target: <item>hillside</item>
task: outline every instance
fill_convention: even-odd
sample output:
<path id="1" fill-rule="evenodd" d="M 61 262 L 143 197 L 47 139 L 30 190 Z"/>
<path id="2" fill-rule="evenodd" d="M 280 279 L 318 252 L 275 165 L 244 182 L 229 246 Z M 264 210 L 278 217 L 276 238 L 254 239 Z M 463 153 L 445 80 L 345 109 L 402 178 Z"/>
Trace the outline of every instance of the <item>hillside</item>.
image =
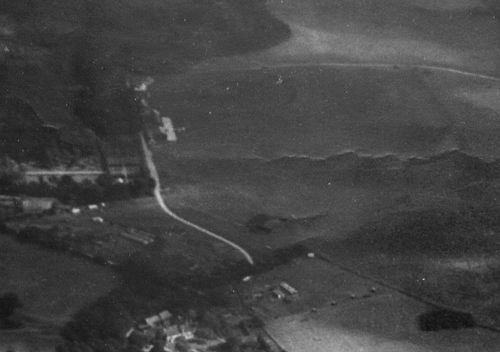
<path id="1" fill-rule="evenodd" d="M 77 0 L 63 1 L 26 0 L 13 2 L 0 0 L 0 99 L 4 102 L 0 111 L 0 135 L 4 141 L 2 147 L 12 158 L 25 161 L 29 160 L 44 164 L 57 163 L 57 160 L 47 160 L 42 155 L 55 154 L 47 151 L 51 148 L 68 150 L 70 154 L 78 150 L 78 155 L 96 152 L 87 146 L 90 132 L 86 131 L 80 141 L 74 135 L 67 139 L 53 131 L 68 127 L 73 131 L 84 131 L 87 127 L 99 136 L 110 139 L 115 135 L 135 133 L 141 124 L 137 116 L 138 108 L 131 91 L 125 87 L 127 77 L 138 75 L 142 77 L 156 73 L 179 72 L 188 65 L 205 58 L 257 50 L 270 46 L 287 37 L 289 28 L 268 14 L 264 1 L 223 0 L 161 1 L 118 0 L 92 1 Z M 68 148 L 67 143 L 76 145 Z"/>

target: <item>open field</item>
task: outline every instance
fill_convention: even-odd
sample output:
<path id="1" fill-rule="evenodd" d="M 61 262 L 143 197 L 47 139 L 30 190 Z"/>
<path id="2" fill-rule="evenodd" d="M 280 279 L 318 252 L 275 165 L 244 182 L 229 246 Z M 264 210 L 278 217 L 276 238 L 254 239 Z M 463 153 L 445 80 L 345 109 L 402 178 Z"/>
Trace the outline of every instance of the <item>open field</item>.
<path id="1" fill-rule="evenodd" d="M 293 0 L 274 0 L 269 2 L 269 8 L 276 16 L 291 27 L 292 35 L 289 40 L 271 49 L 251 55 L 211 60 L 199 66 L 205 69 L 236 66 L 243 67 L 256 64 L 271 65 L 286 62 L 380 62 L 405 64 L 430 64 L 460 68 L 477 72 L 495 73 L 499 71 L 498 60 L 499 56 L 498 5 L 492 2 L 471 0 L 457 1 L 435 1 L 409 0 L 405 1 L 383 0 L 334 0 L 313 0 L 309 1 Z"/>
<path id="2" fill-rule="evenodd" d="M 499 226 L 494 214 L 481 211 L 497 207 L 499 163 L 485 163 L 500 156 L 500 107 L 497 102 L 500 84 L 493 80 L 404 66 L 409 65 L 437 65 L 494 75 L 499 73 L 498 21 L 484 2 L 468 1 L 270 0 L 268 7 L 293 30 L 291 39 L 273 48 L 250 54 L 207 60 L 190 70 L 174 75 L 157 73 L 148 103 L 184 129 L 175 145 L 159 144 L 153 147 L 166 202 L 181 215 L 241 245 L 260 258 L 305 240 L 345 265 L 419 295 L 478 312 L 494 324 L 499 302 L 497 260 Z M 8 290 L 21 291 L 27 316 L 55 327 L 81 307 L 80 323 L 90 331 L 100 330 L 84 324 L 89 316 L 107 329 L 108 318 L 124 325 L 110 328 L 117 340 L 135 319 L 180 301 L 197 300 L 198 291 L 179 298 L 185 283 L 199 273 L 224 272 L 221 266 L 242 260 L 232 249 L 175 223 L 160 210 L 152 197 L 117 203 L 102 214 L 104 221 L 146 231 L 158 237 L 158 243 L 130 254 L 128 282 L 98 302 L 117 282 L 111 273 L 75 259 L 21 247 L 7 239 L 4 259 Z M 423 333 L 417 329 L 415 319 L 430 307 L 385 290 L 366 296 L 368 283 L 315 260 L 266 272 L 262 282 L 287 279 L 302 292 L 301 301 L 276 309 L 273 302 L 261 307 L 274 336 L 292 351 L 337 349 L 346 351 L 363 349 L 423 351 L 495 350 L 499 337 L 477 329 L 464 332 Z M 156 28 L 148 28 L 144 13 L 132 46 L 113 51 L 114 63 L 131 64 L 140 73 L 167 65 L 159 49 L 141 40 Z M 223 53 L 223 48 L 192 49 L 183 39 L 183 52 L 194 60 Z M 328 67 L 331 62 L 387 63 L 391 66 L 374 68 Z M 174 20 L 176 29 L 197 21 L 194 12 Z M 158 296 L 159 285 L 169 290 L 172 282 L 172 296 Z M 201 43 L 212 35 L 199 31 L 194 43 Z M 101 36 L 100 47 L 117 38 Z M 139 59 L 122 52 L 140 52 Z M 305 313 L 314 304 L 318 314 Z M 131 12 L 116 23 L 123 26 Z M 112 111 L 109 116 L 122 118 L 122 114 Z M 468 280 L 465 288 L 458 285 L 463 278 Z M 334 298 L 340 305 L 326 306 Z M 206 27 L 214 24 L 208 16 Z M 107 336 L 98 336 L 105 345 Z M 112 307 L 110 315 L 102 307 Z"/>
<path id="3" fill-rule="evenodd" d="M 434 310 L 434 307 L 412 299 L 392 290 L 343 270 L 326 262 L 316 259 L 298 258 L 289 264 L 280 266 L 253 278 L 250 282 L 239 284 L 238 289 L 245 302 L 265 321 L 268 332 L 288 351 L 379 351 L 470 351 L 478 348 L 485 351 L 496 351 L 500 337 L 497 333 L 478 328 L 461 329 L 459 333 L 444 330 L 429 332 L 422 331 L 419 324 L 420 316 Z M 277 299 L 271 292 L 283 280 L 298 290 L 298 295 L 289 302 Z"/>
<path id="4" fill-rule="evenodd" d="M 165 146 L 167 152 L 179 157 L 204 158 L 276 158 L 286 156 L 325 157 L 348 151 L 372 155 L 392 154 L 403 157 L 432 155 L 455 149 L 488 159 L 496 157 L 500 151 L 500 143 L 496 137 L 500 130 L 499 110 L 495 104 L 500 85 L 496 82 L 421 70 L 394 67 L 390 69 L 335 68 L 325 66 L 299 67 L 221 72 L 194 73 L 169 77 L 170 78 L 153 86 L 151 104 L 173 119 L 176 126 L 185 128 L 176 145 Z M 155 152 L 157 160 L 163 158 L 160 147 Z"/>
<path id="5" fill-rule="evenodd" d="M 0 235 L 1 246 L 0 257 L 0 274 L 2 278 L 2 292 L 14 292 L 18 294 L 24 306 L 19 312 L 23 318 L 26 327 L 18 331 L 9 332 L 5 331 L 0 331 L 0 349 L 4 349 L 11 345 L 17 351 L 26 351 L 37 347 L 41 350 L 52 350 L 55 341 L 59 340 L 58 334 L 59 330 L 71 317 L 76 312 L 99 297 L 108 293 L 119 281 L 115 274 L 108 269 L 91 263 L 89 261 L 73 258 L 65 254 L 59 254 L 33 245 L 20 243 L 6 235 Z"/>
<path id="6" fill-rule="evenodd" d="M 471 312 L 484 325 L 499 326 L 498 314 L 500 298 L 498 294 L 498 277 L 500 270 L 497 254 L 499 250 L 498 226 L 494 209 L 470 211 L 446 211 L 439 209 L 402 213 L 382 218 L 376 222 L 366 224 L 347 238 L 341 241 L 320 244 L 316 248 L 333 261 L 369 276 L 385 282 L 413 295 L 426 298 L 435 302 Z"/>

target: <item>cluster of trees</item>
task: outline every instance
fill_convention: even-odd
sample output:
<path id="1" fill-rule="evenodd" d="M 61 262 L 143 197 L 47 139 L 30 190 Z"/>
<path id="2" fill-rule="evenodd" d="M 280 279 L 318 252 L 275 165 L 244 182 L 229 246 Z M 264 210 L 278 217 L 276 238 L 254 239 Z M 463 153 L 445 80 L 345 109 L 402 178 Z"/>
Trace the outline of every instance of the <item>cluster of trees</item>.
<path id="1" fill-rule="evenodd" d="M 22 173 L 19 166 L 15 161 L 5 156 L 0 159 L 0 192 L 20 183 L 22 179 Z"/>
<path id="2" fill-rule="evenodd" d="M 7 175 L 2 179 L 0 172 L 0 192 L 4 194 L 21 194 L 38 197 L 54 197 L 67 204 L 72 204 L 76 205 L 130 199 L 142 196 L 150 195 L 154 186 L 154 180 L 148 177 L 142 177 L 131 180 L 131 182 L 123 184 L 114 182 L 112 177 L 105 175 L 101 176 L 94 182 L 87 180 L 78 183 L 68 176 L 64 176 L 59 180 L 49 183 L 43 181 L 36 183 L 30 183 L 26 184 L 17 182 L 17 178 L 12 178 Z"/>

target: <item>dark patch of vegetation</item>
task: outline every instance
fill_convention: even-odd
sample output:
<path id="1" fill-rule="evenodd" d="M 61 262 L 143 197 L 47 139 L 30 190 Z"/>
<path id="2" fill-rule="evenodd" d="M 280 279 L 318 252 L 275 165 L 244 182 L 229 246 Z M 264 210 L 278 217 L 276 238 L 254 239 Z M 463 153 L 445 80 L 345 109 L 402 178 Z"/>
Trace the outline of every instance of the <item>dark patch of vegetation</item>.
<path id="1" fill-rule="evenodd" d="M 264 214 L 257 214 L 247 221 L 245 225 L 251 232 L 258 233 L 264 233 L 268 234 L 272 232 L 272 228 L 273 227 L 269 226 L 269 221 L 273 220 L 274 218 L 268 215 Z"/>
<path id="2" fill-rule="evenodd" d="M 342 245 L 348 246 L 355 245 L 373 252 L 375 251 L 395 255 L 407 254 L 416 255 L 425 254 L 430 256 L 434 255 L 448 257 L 479 253 L 493 253 L 498 250 L 495 240 L 485 235 L 486 228 L 500 228 L 500 220 L 497 208 L 465 206 L 457 210 L 441 209 L 433 209 L 393 214 L 377 222 L 364 225 L 362 229 L 345 240 Z"/>
<path id="3" fill-rule="evenodd" d="M 128 183 L 116 183 L 113 178 L 107 175 L 100 176 L 95 183 L 88 180 L 80 182 L 75 181 L 69 176 L 64 176 L 59 180 L 55 180 L 50 183 L 44 181 L 29 183 L 28 184 L 16 182 L 10 176 L 10 174 L 5 174 L 4 178 L 0 177 L 0 193 L 14 195 L 20 194 L 37 197 L 54 197 L 66 204 L 83 205 L 93 203 L 105 202 L 132 199 L 142 196 L 150 196 L 154 187 L 154 180 L 148 177 L 138 177 L 132 180 Z"/>
<path id="4" fill-rule="evenodd" d="M 158 73 L 177 72 L 190 64 L 213 56 L 233 54 L 265 48 L 285 39 L 290 33 L 289 28 L 267 12 L 264 0 L 189 0 L 185 1 L 135 0 L 125 2 L 116 0 L 58 0 L 54 1 L 34 0 L 0 1 L 0 13 L 7 16 L 13 28 L 12 40 L 8 40 L 9 53 L 4 55 L 0 63 L 0 100 L 14 99 L 27 103 L 13 110 L 0 109 L 0 117 L 4 123 L 0 125 L 0 150 L 19 161 L 31 161 L 46 164 L 58 141 L 57 131 L 40 128 L 45 123 L 68 126 L 74 130 L 92 129 L 99 137 L 112 141 L 117 136 L 136 134 L 142 126 L 140 106 L 132 87 L 126 84 L 129 77 L 136 75 L 144 76 Z M 57 145 L 58 153 L 81 157 L 75 149 L 85 146 L 85 141 L 78 146 L 76 141 L 70 141 L 70 145 Z M 42 123 L 33 123 L 34 119 Z"/>
<path id="5" fill-rule="evenodd" d="M 214 308 L 227 306 L 230 299 L 226 287 L 232 282 L 239 282 L 245 275 L 254 275 L 290 261 L 295 257 L 304 255 L 306 248 L 299 246 L 293 246 L 259 258 L 256 266 L 252 267 L 245 262 L 224 263 L 209 274 L 203 272 L 177 271 L 168 271 L 172 266 L 183 267 L 184 257 L 173 257 L 162 260 L 156 256 L 142 253 L 131 258 L 128 262 L 117 268 L 123 279 L 123 284 L 108 295 L 77 313 L 69 324 L 63 329 L 62 334 L 66 342 L 58 351 L 75 351 L 81 348 L 89 348 L 94 351 L 110 351 L 109 346 L 118 346 L 124 342 L 123 334 L 135 323 L 156 312 L 167 309 L 175 315 L 185 315 L 191 310 L 198 312 L 196 320 L 201 324 L 200 337 L 227 336 L 230 332 L 227 325 Z M 257 351 L 265 351 L 266 347 L 262 343 L 246 346 L 231 338 L 221 349 L 232 348 L 236 346 L 252 348 Z M 263 322 L 255 321 L 257 328 Z"/>
<path id="6" fill-rule="evenodd" d="M 0 327 L 6 329 L 12 329 L 21 327 L 23 325 L 18 321 L 12 320 L 12 316 L 16 310 L 23 307 L 23 305 L 16 293 L 9 292 L 4 294 L 0 298 Z"/>
<path id="7" fill-rule="evenodd" d="M 418 317 L 418 321 L 420 330 L 425 331 L 435 331 L 452 329 L 454 330 L 468 328 L 474 328 L 476 324 L 471 314 L 444 309 L 440 309 L 438 310 L 434 310 L 423 314 Z"/>
<path id="8" fill-rule="evenodd" d="M 24 21 L 28 19 L 32 15 L 33 15 L 36 9 L 36 0 L 20 0 L 14 1 L 4 0 L 0 0 L 0 13 L 10 16 L 17 21 Z"/>

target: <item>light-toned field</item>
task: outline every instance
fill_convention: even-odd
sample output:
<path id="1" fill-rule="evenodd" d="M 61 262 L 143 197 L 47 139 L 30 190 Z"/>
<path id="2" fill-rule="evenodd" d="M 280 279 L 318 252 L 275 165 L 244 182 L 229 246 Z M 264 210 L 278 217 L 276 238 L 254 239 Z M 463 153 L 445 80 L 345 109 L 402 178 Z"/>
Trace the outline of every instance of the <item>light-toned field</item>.
<path id="1" fill-rule="evenodd" d="M 302 258 L 255 277 L 250 282 L 239 284 L 240 293 L 257 314 L 264 319 L 267 331 L 288 351 L 352 352 L 357 351 L 375 352 L 398 351 L 404 352 L 425 351 L 472 351 L 476 349 L 495 352 L 500 340 L 499 334 L 477 328 L 473 329 L 424 332 L 419 329 L 418 320 L 419 315 L 434 310 L 432 307 L 405 296 L 395 291 L 354 275 L 320 260 L 314 259 Z M 276 287 L 283 280 L 298 290 L 298 297 L 289 303 L 278 300 L 272 296 L 271 289 Z M 251 298 L 256 293 L 263 294 L 262 298 Z"/>
<path id="2" fill-rule="evenodd" d="M 391 293 L 359 301 L 355 301 L 335 307 L 327 306 L 322 307 L 315 313 L 305 313 L 288 316 L 269 322 L 267 328 L 271 334 L 287 351 L 294 352 L 308 351 L 329 352 L 333 351 L 344 352 L 364 351 L 369 352 L 383 352 L 392 351 L 397 352 L 450 351 L 497 351 L 500 343 L 500 336 L 496 333 L 479 329 L 433 332 L 429 333 L 419 331 L 416 322 L 417 316 L 429 310 L 427 306 L 395 293 Z"/>
<path id="3" fill-rule="evenodd" d="M 291 62 L 379 62 L 406 64 L 429 64 L 459 68 L 477 72 L 499 72 L 498 60 L 500 56 L 498 22 L 498 17 L 493 7 L 498 5 L 476 0 L 407 0 L 403 1 L 387 0 L 271 0 L 268 4 L 271 11 L 292 28 L 292 36 L 288 41 L 263 52 L 245 56 L 210 60 L 199 66 L 203 69 L 237 66 L 243 67 L 256 64 L 269 65 Z"/>

